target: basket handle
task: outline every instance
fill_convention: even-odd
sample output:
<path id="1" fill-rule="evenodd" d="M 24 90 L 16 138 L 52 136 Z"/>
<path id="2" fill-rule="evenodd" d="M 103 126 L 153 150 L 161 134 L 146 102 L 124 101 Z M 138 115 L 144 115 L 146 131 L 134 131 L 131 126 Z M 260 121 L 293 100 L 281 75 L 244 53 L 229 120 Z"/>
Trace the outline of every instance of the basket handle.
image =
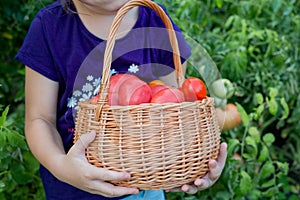
<path id="1" fill-rule="evenodd" d="M 183 75 L 179 49 L 177 40 L 173 25 L 169 18 L 161 7 L 152 1 L 150 0 L 131 0 L 120 8 L 114 19 L 110 28 L 105 51 L 104 56 L 103 66 L 102 79 L 100 86 L 99 98 L 97 103 L 100 104 L 107 103 L 108 99 L 108 95 L 110 79 L 110 70 L 112 59 L 112 53 L 115 43 L 116 37 L 116 33 L 125 14 L 131 9 L 137 6 L 145 6 L 150 8 L 154 10 L 160 17 L 165 25 L 168 32 L 169 38 L 173 53 L 173 59 L 176 72 L 177 83 L 179 87 L 181 80 Z"/>

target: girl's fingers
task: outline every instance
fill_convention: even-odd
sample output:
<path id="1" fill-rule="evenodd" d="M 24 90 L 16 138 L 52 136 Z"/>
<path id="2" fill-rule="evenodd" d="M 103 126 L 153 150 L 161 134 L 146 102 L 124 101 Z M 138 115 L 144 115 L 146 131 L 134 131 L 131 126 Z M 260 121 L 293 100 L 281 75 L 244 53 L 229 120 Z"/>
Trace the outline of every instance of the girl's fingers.
<path id="1" fill-rule="evenodd" d="M 95 131 L 92 131 L 89 133 L 81 135 L 74 145 L 72 147 L 70 150 L 71 151 L 78 154 L 85 154 L 85 150 L 91 142 L 95 139 L 96 133 Z"/>
<path id="2" fill-rule="evenodd" d="M 90 193 L 104 195 L 102 196 L 111 197 L 122 196 L 132 194 L 138 194 L 139 192 L 139 190 L 135 188 L 128 188 L 124 187 L 116 186 L 107 182 L 102 181 L 98 180 L 93 180 L 95 181 L 91 181 L 90 186 L 92 187 L 88 187 L 88 190 Z"/>
<path id="3" fill-rule="evenodd" d="M 130 174 L 126 172 L 122 172 L 114 171 L 102 168 L 99 168 L 95 166 L 91 165 L 89 165 L 88 174 L 87 173 L 89 179 L 94 180 L 102 180 L 106 181 L 121 180 L 127 180 L 131 178 Z"/>
<path id="4" fill-rule="evenodd" d="M 225 165 L 226 160 L 227 156 L 227 145 L 226 143 L 222 143 L 220 146 L 220 153 L 217 159 L 218 160 L 211 160 L 209 163 L 209 172 L 208 174 L 211 181 L 214 182 L 219 178 L 222 172 Z"/>

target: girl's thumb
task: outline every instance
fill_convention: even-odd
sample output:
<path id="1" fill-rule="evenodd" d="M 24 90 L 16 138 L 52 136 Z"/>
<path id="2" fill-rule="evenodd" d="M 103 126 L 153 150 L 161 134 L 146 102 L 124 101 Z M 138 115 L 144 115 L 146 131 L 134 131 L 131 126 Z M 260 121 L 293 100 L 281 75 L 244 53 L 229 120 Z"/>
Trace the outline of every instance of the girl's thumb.
<path id="1" fill-rule="evenodd" d="M 73 145 L 72 149 L 78 153 L 85 153 L 85 150 L 88 146 L 95 138 L 96 135 L 96 131 L 92 131 L 89 133 L 81 135 L 74 145 Z"/>

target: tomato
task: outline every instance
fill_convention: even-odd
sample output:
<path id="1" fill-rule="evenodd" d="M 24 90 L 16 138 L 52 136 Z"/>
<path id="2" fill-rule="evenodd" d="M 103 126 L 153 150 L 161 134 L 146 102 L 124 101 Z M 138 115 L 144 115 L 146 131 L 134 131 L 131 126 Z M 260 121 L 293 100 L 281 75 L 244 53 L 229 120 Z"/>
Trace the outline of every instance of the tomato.
<path id="1" fill-rule="evenodd" d="M 149 103 L 151 99 L 152 95 L 152 92 L 150 86 L 145 82 L 140 79 L 135 79 L 129 78 L 123 82 L 121 86 L 120 84 L 118 95 L 119 93 L 119 104 L 124 106 L 129 105 L 138 105 L 142 103 Z"/>
<path id="2" fill-rule="evenodd" d="M 179 89 L 170 87 L 161 90 L 154 95 L 151 100 L 151 103 L 180 103 L 184 101 L 184 95 Z"/>
<path id="3" fill-rule="evenodd" d="M 242 121 L 241 118 L 240 114 L 237 109 L 237 106 L 234 104 L 226 104 L 226 106 L 225 110 L 219 109 L 221 108 L 216 108 L 216 114 L 219 126 L 222 130 L 227 131 L 225 130 L 230 130 L 240 125 Z"/>
<path id="4" fill-rule="evenodd" d="M 166 84 L 162 81 L 157 79 L 158 80 L 154 80 L 148 83 L 148 84 L 150 87 L 160 85 L 164 85 Z"/>
<path id="5" fill-rule="evenodd" d="M 152 86 L 150 87 L 152 92 L 152 96 L 156 95 L 155 94 L 163 89 L 169 88 L 169 86 L 163 85 L 154 85 L 156 86 Z"/>
<path id="6" fill-rule="evenodd" d="M 190 78 L 185 79 L 182 85 L 182 90 L 184 94 L 185 100 L 188 101 L 202 100 L 202 99 L 206 98 L 207 93 L 206 91 L 206 87 L 203 81 L 197 78 L 193 77 L 188 77 Z"/>
<path id="7" fill-rule="evenodd" d="M 234 87 L 230 80 L 226 79 L 219 79 L 215 81 L 214 81 L 211 86 L 213 94 L 214 94 L 219 98 L 223 98 L 221 99 L 227 98 L 231 98 L 233 96 L 234 92 Z"/>
<path id="8" fill-rule="evenodd" d="M 91 100 L 92 105 L 93 104 L 97 104 L 99 98 L 99 94 L 98 94 L 94 96 L 93 96 Z"/>
<path id="9" fill-rule="evenodd" d="M 111 105 L 119 105 L 119 89 L 122 84 L 128 79 L 133 79 L 135 80 L 139 78 L 134 75 L 130 74 L 117 74 L 110 77 L 110 84 L 108 98 L 108 104 Z"/>

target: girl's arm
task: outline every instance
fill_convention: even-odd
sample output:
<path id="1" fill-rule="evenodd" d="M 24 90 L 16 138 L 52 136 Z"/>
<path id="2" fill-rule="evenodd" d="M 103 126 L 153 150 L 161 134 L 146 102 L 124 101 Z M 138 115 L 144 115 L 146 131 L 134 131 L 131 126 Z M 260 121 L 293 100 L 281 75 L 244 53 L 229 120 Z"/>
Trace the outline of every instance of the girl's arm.
<path id="1" fill-rule="evenodd" d="M 122 180 L 130 178 L 130 174 L 121 172 L 110 171 L 96 167 L 88 163 L 85 157 L 85 149 L 95 136 L 95 132 L 83 135 L 73 146 L 66 155 L 61 138 L 56 128 L 56 116 L 58 87 L 58 83 L 46 78 L 40 74 L 27 67 L 26 68 L 25 99 L 26 112 L 25 123 L 25 133 L 28 144 L 32 152 L 39 161 L 43 165 L 56 177 L 60 180 L 81 189 L 91 193 L 98 194 L 108 197 L 112 197 L 121 196 L 129 194 L 134 194 L 138 193 L 138 189 L 132 188 L 118 187 L 104 181 L 108 180 Z"/>

